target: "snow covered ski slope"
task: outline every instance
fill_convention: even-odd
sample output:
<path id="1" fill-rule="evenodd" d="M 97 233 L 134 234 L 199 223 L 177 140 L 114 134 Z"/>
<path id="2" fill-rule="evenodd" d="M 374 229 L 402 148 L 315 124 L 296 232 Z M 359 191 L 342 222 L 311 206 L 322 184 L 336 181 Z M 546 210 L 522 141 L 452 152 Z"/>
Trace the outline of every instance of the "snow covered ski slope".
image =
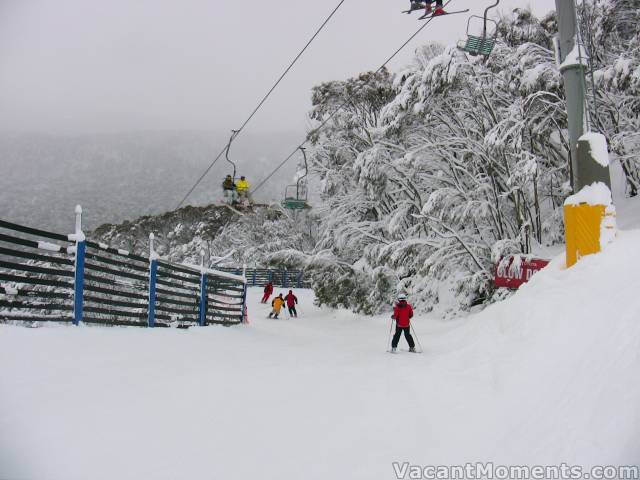
<path id="1" fill-rule="evenodd" d="M 426 352 L 422 355 L 389 355 L 385 352 L 389 326 L 388 315 L 372 318 L 312 306 L 312 292 L 298 290 L 300 319 L 265 320 L 269 307 L 259 304 L 261 289 L 251 290 L 249 310 L 252 324 L 232 328 L 214 327 L 183 330 L 52 326 L 34 329 L 0 325 L 0 478 L 5 479 L 336 479 L 393 479 L 393 461 L 422 465 L 493 461 L 502 464 L 640 464 L 640 280 L 640 231 L 626 232 L 601 255 L 585 258 L 574 268 L 564 271 L 558 258 L 511 299 L 465 319 L 447 322 L 418 315 L 414 325 Z"/>

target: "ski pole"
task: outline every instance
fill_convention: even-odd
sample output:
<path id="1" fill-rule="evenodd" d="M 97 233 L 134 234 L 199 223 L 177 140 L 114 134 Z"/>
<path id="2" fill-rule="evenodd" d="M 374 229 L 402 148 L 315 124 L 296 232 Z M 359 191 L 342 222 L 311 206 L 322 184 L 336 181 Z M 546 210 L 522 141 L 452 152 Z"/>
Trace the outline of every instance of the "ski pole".
<path id="1" fill-rule="evenodd" d="M 390 327 L 389 332 L 386 349 L 389 350 L 390 348 L 391 339 L 393 326 L 393 317 L 390 322 Z"/>
<path id="2" fill-rule="evenodd" d="M 418 336 L 417 335 L 414 328 L 412 324 L 410 324 L 411 330 L 413 334 L 420 349 L 420 353 L 423 353 L 424 351 Z"/>

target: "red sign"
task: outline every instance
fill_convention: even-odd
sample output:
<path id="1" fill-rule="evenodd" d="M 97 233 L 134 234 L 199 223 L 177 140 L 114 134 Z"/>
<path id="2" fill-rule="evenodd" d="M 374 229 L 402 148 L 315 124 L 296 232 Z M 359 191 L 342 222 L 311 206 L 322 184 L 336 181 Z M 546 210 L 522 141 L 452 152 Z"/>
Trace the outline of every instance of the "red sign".
<path id="1" fill-rule="evenodd" d="M 544 259 L 530 258 L 520 255 L 513 255 L 502 258 L 496 267 L 495 272 L 495 286 L 513 289 L 517 289 L 523 284 L 527 282 L 535 273 L 545 267 L 550 262 Z"/>

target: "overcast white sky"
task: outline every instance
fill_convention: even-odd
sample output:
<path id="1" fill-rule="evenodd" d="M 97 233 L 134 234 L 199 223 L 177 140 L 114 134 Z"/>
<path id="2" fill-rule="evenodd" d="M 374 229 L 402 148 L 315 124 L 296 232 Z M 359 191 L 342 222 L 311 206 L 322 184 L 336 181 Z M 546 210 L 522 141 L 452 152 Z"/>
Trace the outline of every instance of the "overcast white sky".
<path id="1" fill-rule="evenodd" d="M 0 130 L 75 133 L 168 129 L 228 130 L 238 127 L 297 52 L 339 0 L 276 0 L 259 2 L 207 0 L 0 0 Z M 305 131 L 311 86 L 322 81 L 345 78 L 377 67 L 419 27 L 417 16 L 401 15 L 409 0 L 348 0 L 247 129 L 257 131 Z M 394 69 L 408 62 L 416 46 L 434 39 L 448 44 L 464 36 L 467 14 L 438 18 L 390 65 Z M 554 0 L 503 0 L 500 7 L 504 12 L 515 7 L 531 6 L 539 16 L 554 8 Z M 479 13 L 493 0 L 454 0 L 448 9 L 471 8 L 472 13 Z"/>

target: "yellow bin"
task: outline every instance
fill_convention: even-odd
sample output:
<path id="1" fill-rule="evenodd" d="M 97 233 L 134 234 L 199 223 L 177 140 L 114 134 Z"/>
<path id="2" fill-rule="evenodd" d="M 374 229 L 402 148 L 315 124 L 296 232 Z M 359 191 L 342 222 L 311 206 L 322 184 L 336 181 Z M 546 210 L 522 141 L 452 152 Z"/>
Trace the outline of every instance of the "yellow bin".
<path id="1" fill-rule="evenodd" d="M 566 246 L 566 263 L 567 267 L 571 267 L 582 257 L 591 254 L 597 253 L 601 251 L 601 229 L 606 210 L 606 205 L 591 205 L 585 203 L 577 205 L 564 205 L 564 215 Z"/>

